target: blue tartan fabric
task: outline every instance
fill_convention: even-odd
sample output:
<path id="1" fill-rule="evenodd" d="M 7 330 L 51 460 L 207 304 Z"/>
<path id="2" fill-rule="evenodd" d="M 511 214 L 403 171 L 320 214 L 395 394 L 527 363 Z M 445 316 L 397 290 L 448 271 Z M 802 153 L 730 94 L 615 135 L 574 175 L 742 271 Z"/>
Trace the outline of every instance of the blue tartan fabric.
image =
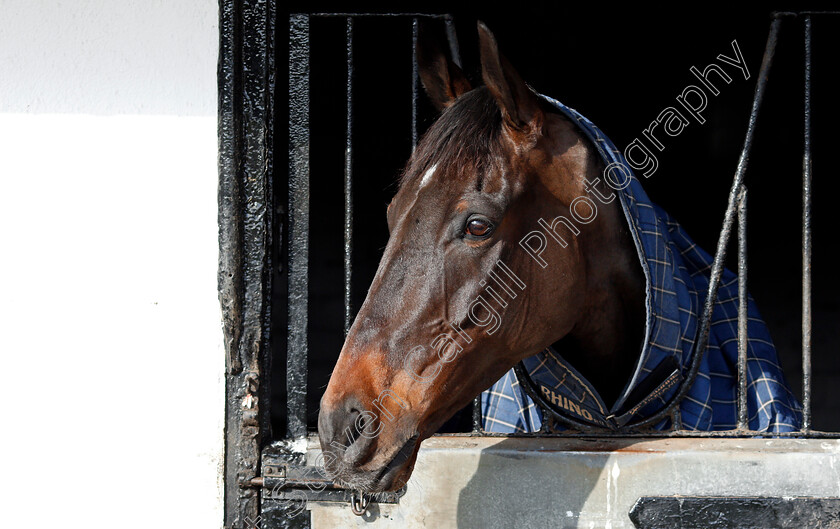
<path id="1" fill-rule="evenodd" d="M 636 246 L 647 283 L 645 338 L 634 374 L 615 404 L 609 409 L 588 381 L 563 359 L 562 352 L 550 348 L 522 361 L 533 385 L 558 412 L 577 421 L 618 430 L 625 424 L 633 424 L 660 411 L 678 391 L 690 367 L 701 312 L 708 288 L 713 258 L 696 244 L 666 212 L 651 202 L 620 151 L 595 125 L 574 110 L 546 96 L 541 96 L 573 121 L 599 151 L 606 165 L 622 164 L 630 183 L 617 171 L 613 173 L 616 191 Z M 711 320 L 709 341 L 697 376 L 679 407 L 682 428 L 689 430 L 724 430 L 736 428 L 737 422 L 737 347 L 738 281 L 734 272 L 724 270 Z M 755 431 L 786 432 L 800 430 L 802 408 L 787 386 L 770 335 L 753 300 L 749 296 L 747 380 L 749 428 Z M 543 420 L 542 411 L 525 392 L 512 369 L 481 395 L 482 425 L 486 431 L 504 433 L 539 431 Z M 667 418 L 655 427 L 662 429 L 671 426 Z M 648 388 L 640 395 L 634 388 Z"/>

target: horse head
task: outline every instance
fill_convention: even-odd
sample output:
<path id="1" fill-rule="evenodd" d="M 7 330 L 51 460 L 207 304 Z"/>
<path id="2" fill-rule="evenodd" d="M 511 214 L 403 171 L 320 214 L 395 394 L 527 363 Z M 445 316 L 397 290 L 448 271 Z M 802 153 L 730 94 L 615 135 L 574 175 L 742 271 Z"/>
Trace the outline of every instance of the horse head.
<path id="1" fill-rule="evenodd" d="M 435 41 L 420 37 L 418 57 L 424 87 L 441 114 L 420 141 L 403 172 L 399 189 L 386 211 L 390 236 L 374 279 L 346 339 L 321 404 L 318 427 L 327 470 L 340 484 L 367 491 L 393 490 L 403 485 L 412 471 L 420 443 L 520 360 L 563 338 L 588 345 L 581 350 L 581 362 L 602 362 L 615 354 L 617 342 L 623 340 L 613 321 L 623 321 L 621 303 L 608 300 L 616 285 L 640 280 L 625 271 L 639 264 L 621 226 L 620 212 L 600 178 L 604 164 L 578 129 L 532 91 L 498 49 L 495 38 L 483 24 L 478 24 L 483 87 L 472 88 L 466 77 Z M 592 190 L 600 190 L 601 202 L 588 198 Z"/>

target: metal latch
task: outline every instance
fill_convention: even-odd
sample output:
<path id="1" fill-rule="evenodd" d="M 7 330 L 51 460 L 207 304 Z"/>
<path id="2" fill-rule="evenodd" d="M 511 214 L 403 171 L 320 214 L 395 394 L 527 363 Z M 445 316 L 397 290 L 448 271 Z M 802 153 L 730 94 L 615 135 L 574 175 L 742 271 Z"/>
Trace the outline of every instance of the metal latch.
<path id="1" fill-rule="evenodd" d="M 364 514 L 370 502 L 394 504 L 399 503 L 399 498 L 405 494 L 405 487 L 394 492 L 388 492 L 369 494 L 340 487 L 327 477 L 322 466 L 302 466 L 289 464 L 263 465 L 263 476 L 250 480 L 249 485 L 262 488 L 263 498 L 269 500 L 295 500 L 305 502 L 313 501 L 324 502 L 349 502 L 354 513 L 358 515 Z"/>

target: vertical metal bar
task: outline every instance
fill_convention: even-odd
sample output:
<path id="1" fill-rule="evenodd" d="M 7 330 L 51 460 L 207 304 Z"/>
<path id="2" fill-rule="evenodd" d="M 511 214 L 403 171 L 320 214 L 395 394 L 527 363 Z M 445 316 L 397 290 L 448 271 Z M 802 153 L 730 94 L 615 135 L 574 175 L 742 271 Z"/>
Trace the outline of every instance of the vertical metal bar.
<path id="1" fill-rule="evenodd" d="M 444 18 L 446 29 L 447 38 L 453 62 L 460 67 L 462 66 L 461 61 L 459 45 L 452 15 L 446 15 Z"/>
<path id="2" fill-rule="evenodd" d="M 473 432 L 476 433 L 481 432 L 481 394 L 477 395 L 473 402 L 472 416 L 473 426 Z"/>
<path id="3" fill-rule="evenodd" d="M 419 76 L 419 70 L 417 58 L 418 24 L 418 18 L 412 18 L 412 93 L 411 124 L 412 154 L 416 148 L 418 136 L 417 129 L 417 114 L 418 98 Z"/>
<path id="4" fill-rule="evenodd" d="M 344 334 L 346 338 L 352 323 L 351 289 L 352 275 L 352 246 L 353 224 L 352 173 L 352 164 L 353 158 L 352 154 L 353 102 L 353 75 L 354 71 L 353 54 L 353 17 L 346 17 L 346 57 L 347 61 L 346 100 L 347 109 L 346 120 L 346 139 L 344 181 L 345 214 L 344 221 Z"/>
<path id="5" fill-rule="evenodd" d="M 676 405 L 671 412 L 671 431 L 678 431 L 682 429 L 681 414 L 679 405 Z"/>
<path id="6" fill-rule="evenodd" d="M 239 486 L 257 476 L 262 448 L 267 438 L 270 359 L 269 346 L 272 276 L 271 272 L 272 226 L 274 211 L 272 206 L 273 138 L 275 127 L 274 96 L 275 2 L 249 2 L 219 1 L 219 52 L 218 75 L 219 103 L 219 179 L 218 188 L 219 260 L 218 281 L 227 363 L 225 386 L 224 520 L 224 527 L 241 527 L 246 519 L 259 516 L 259 494 Z"/>
<path id="7" fill-rule="evenodd" d="M 310 172 L 309 156 L 310 140 L 310 39 L 310 17 L 305 14 L 291 14 L 290 18 L 289 37 L 289 209 L 288 320 L 287 349 L 287 391 L 288 437 L 295 438 L 305 436 L 307 432 L 307 414 L 306 407 L 308 340 L 308 291 Z"/>
<path id="8" fill-rule="evenodd" d="M 741 186 L 738 203 L 738 283 L 739 297 L 738 320 L 738 387 L 737 391 L 738 397 L 738 430 L 748 430 L 747 390 L 747 369 L 748 325 L 747 254 L 747 190 L 745 186 Z"/>
<path id="9" fill-rule="evenodd" d="M 772 21 L 758 77 L 746 135 L 730 191 L 727 208 L 718 242 L 710 276 L 709 287 L 700 321 L 699 333 L 691 368 L 687 377 L 690 381 L 695 377 L 699 368 L 701 358 L 707 346 L 712 312 L 717 296 L 717 292 L 724 266 L 726 251 L 735 217 L 738 195 L 742 185 L 747 167 L 760 107 L 763 100 L 770 69 L 773 61 L 781 20 L 776 16 Z M 690 385 L 686 383 L 677 398 L 682 398 Z"/>
<path id="10" fill-rule="evenodd" d="M 453 61 L 457 66 L 461 67 L 461 63 L 460 50 L 453 18 L 452 16 L 447 14 L 444 18 L 446 30 L 446 34 L 451 56 Z M 473 433 L 482 433 L 481 422 L 481 393 L 474 398 L 473 407 Z"/>
<path id="11" fill-rule="evenodd" d="M 811 327 L 812 323 L 811 300 L 811 184 L 811 44 L 812 31 L 810 15 L 804 17 L 804 46 L 805 50 L 804 79 L 804 120 L 803 163 L 803 182 L 802 199 L 803 203 L 802 222 L 802 358 L 803 380 L 803 431 L 808 432 L 811 428 Z"/>

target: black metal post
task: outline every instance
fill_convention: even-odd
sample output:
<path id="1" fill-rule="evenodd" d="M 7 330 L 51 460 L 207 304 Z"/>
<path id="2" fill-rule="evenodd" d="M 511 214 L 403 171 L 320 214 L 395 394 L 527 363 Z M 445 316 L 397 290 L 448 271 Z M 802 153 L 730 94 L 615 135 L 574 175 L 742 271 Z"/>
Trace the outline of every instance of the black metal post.
<path id="1" fill-rule="evenodd" d="M 802 222 L 802 358 L 803 380 L 803 418 L 802 429 L 807 433 L 811 428 L 811 328 L 812 324 L 811 297 L 811 164 L 811 40 L 812 32 L 810 16 L 804 16 L 804 107 L 803 184 L 802 199 L 803 203 Z"/>
<path id="2" fill-rule="evenodd" d="M 774 16 L 770 29 L 758 77 L 746 135 L 730 190 L 725 216 L 718 242 L 710 276 L 709 287 L 700 321 L 700 326 L 692 364 L 688 377 L 690 381 L 695 378 L 703 355 L 707 346 L 712 312 L 716 301 L 717 293 L 724 266 L 726 251 L 734 222 L 739 195 L 749 160 L 757 119 L 764 96 L 766 86 L 775 51 L 781 19 Z M 679 399 L 687 392 L 688 385 L 684 385 Z"/>
<path id="3" fill-rule="evenodd" d="M 414 17 L 412 21 L 412 77 L 411 92 L 412 96 L 411 117 L 412 154 L 417 146 L 418 135 L 417 128 L 418 93 L 419 83 L 419 69 L 417 57 L 418 29 L 418 18 Z"/>
<path id="4" fill-rule="evenodd" d="M 775 51 L 782 14 L 776 14 L 772 20 L 757 81 L 746 134 L 730 190 L 727 206 L 710 275 L 709 286 L 700 319 L 697 341 L 695 345 L 692 363 L 686 376 L 687 381 L 669 403 L 669 407 L 638 423 L 636 427 L 641 428 L 653 425 L 670 415 L 672 411 L 671 406 L 678 406 L 691 387 L 691 383 L 696 377 L 707 346 L 712 312 L 716 301 L 718 288 L 724 267 L 725 256 L 736 214 L 739 196 L 748 164 L 756 125 Z"/>
<path id="5" fill-rule="evenodd" d="M 274 80 L 275 1 L 262 2 L 220 2 L 218 83 L 219 179 L 218 193 L 219 251 L 218 289 L 223 319 L 227 369 L 225 379 L 224 526 L 240 529 L 259 516 L 259 496 L 256 490 L 242 487 L 258 476 L 261 450 L 269 435 L 268 416 L 270 357 L 270 338 L 273 202 Z"/>
<path id="6" fill-rule="evenodd" d="M 346 54 L 347 64 L 346 97 L 347 112 L 346 117 L 346 136 L 344 186 L 345 209 L 344 226 L 344 336 L 348 334 L 353 318 L 351 301 L 352 289 L 352 252 L 353 218 L 352 177 L 353 147 L 352 133 L 353 125 L 353 76 L 354 72 L 353 51 L 353 17 L 347 17 L 346 24 Z"/>
<path id="7" fill-rule="evenodd" d="M 739 296 L 738 319 L 738 387 L 737 391 L 738 399 L 738 430 L 748 430 L 747 391 L 747 378 L 748 314 L 747 263 L 747 189 L 742 185 L 738 200 L 738 286 Z"/>
<path id="8" fill-rule="evenodd" d="M 481 426 L 481 393 L 473 401 L 472 417 L 473 425 L 473 433 L 479 433 L 482 431 Z"/>
<path id="9" fill-rule="evenodd" d="M 309 116 L 310 80 L 310 43 L 309 38 L 310 16 L 305 14 L 294 14 L 290 16 L 289 39 L 289 232 L 287 370 L 287 406 L 288 420 L 287 437 L 296 438 L 305 436 L 307 432 L 307 412 L 306 407 L 308 339 L 308 291 L 310 172 L 309 154 L 310 140 Z"/>
<path id="10" fill-rule="evenodd" d="M 453 17 L 450 15 L 445 15 L 444 20 L 445 21 L 447 38 L 453 62 L 458 66 L 462 68 L 459 45 Z"/>
<path id="11" fill-rule="evenodd" d="M 673 407 L 671 414 L 671 431 L 675 432 L 682 430 L 681 414 L 679 404 Z"/>

